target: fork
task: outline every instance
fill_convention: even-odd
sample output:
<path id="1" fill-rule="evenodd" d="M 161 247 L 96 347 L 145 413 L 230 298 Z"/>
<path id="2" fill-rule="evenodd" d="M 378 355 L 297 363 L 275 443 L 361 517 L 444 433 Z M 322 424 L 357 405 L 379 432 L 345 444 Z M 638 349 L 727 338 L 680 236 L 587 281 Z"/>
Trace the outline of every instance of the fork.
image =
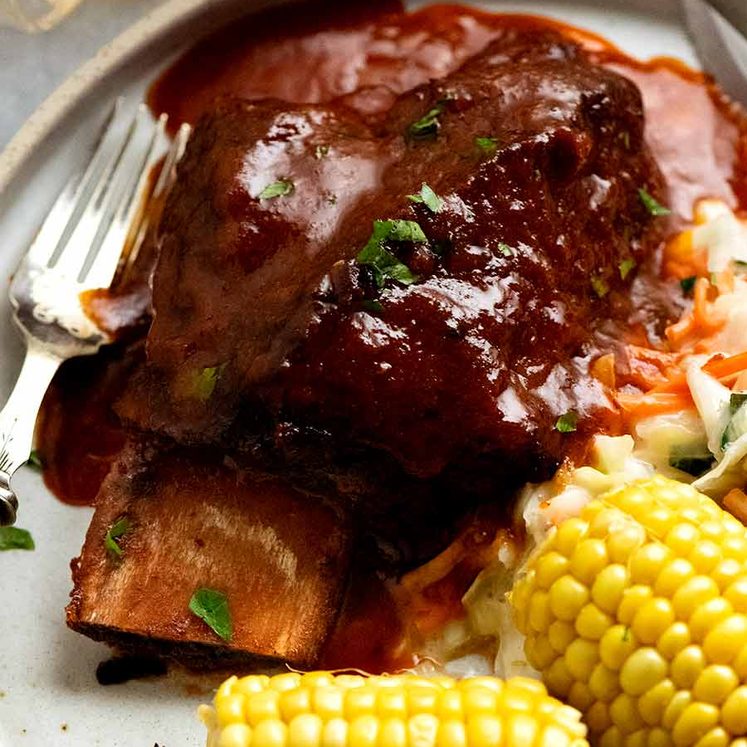
<path id="1" fill-rule="evenodd" d="M 68 182 L 47 216 L 12 279 L 9 293 L 15 323 L 26 345 L 26 355 L 14 389 L 0 414 L 0 525 L 14 524 L 19 503 L 10 483 L 12 475 L 30 459 L 35 424 L 43 397 L 57 369 L 65 359 L 93 354 L 114 339 L 86 314 L 80 293 L 110 287 L 136 254 L 151 219 L 147 204 L 162 198 L 173 180 L 175 169 L 189 136 L 189 126 L 182 126 L 170 146 L 166 132 L 167 116 L 162 114 L 155 122 L 143 104 L 132 119 L 121 116 L 122 102 L 118 99 L 108 117 L 87 167 Z M 166 153 L 158 179 L 151 190 L 150 173 Z"/>

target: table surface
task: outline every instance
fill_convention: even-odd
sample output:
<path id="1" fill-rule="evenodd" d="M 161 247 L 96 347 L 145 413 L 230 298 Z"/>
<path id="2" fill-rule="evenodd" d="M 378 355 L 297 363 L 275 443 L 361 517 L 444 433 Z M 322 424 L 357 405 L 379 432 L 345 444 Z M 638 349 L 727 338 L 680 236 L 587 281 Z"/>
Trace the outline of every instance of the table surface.
<path id="1" fill-rule="evenodd" d="M 49 32 L 31 35 L 7 28 L 0 29 L 0 148 L 4 147 L 27 118 L 44 99 L 78 67 L 97 52 L 104 45 L 139 18 L 166 0 L 82 0 L 82 5 L 56 28 Z"/>

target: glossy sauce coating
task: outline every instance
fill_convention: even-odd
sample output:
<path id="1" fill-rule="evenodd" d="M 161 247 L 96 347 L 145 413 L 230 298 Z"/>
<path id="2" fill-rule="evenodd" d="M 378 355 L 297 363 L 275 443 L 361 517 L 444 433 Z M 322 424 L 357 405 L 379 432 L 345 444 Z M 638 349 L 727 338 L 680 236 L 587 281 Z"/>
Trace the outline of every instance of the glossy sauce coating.
<path id="1" fill-rule="evenodd" d="M 340 95 L 349 95 L 349 104 L 365 114 L 388 109 L 397 94 L 458 68 L 463 61 L 480 50 L 505 27 L 558 29 L 558 25 L 536 18 L 491 15 L 459 6 L 435 6 L 404 16 L 397 3 L 389 2 L 366 8 L 334 7 L 318 3 L 295 9 L 279 9 L 238 24 L 214 36 L 183 57 L 152 89 L 149 101 L 154 110 L 170 112 L 172 127 L 181 121 L 192 121 L 213 108 L 216 96 L 231 95 L 253 100 L 270 96 L 293 102 L 324 102 Z M 607 64 L 635 81 L 640 86 L 647 114 L 645 136 L 667 180 L 670 204 L 683 221 L 689 217 L 693 198 L 717 195 L 736 205 L 746 193 L 744 171 L 738 164 L 744 129 L 743 123 L 721 103 L 703 78 L 668 60 L 642 64 L 630 60 L 592 35 L 566 28 L 565 32 Z M 60 496 L 72 501 L 91 500 L 105 471 L 82 470 L 79 480 L 89 479 L 87 487 L 70 480 L 70 471 L 88 457 L 85 453 L 69 458 L 71 438 L 81 420 L 96 433 L 96 422 L 106 421 L 116 431 L 107 408 L 73 395 L 69 379 L 60 378 L 51 391 L 46 408 L 56 410 L 55 418 L 45 418 L 40 433 L 41 448 L 48 461 L 47 481 Z M 376 669 L 392 662 L 381 653 L 402 637 L 402 629 L 386 603 L 374 604 L 364 596 L 357 624 L 387 632 L 384 643 L 372 635 L 371 650 L 357 651 L 353 663 Z M 341 663 L 338 652 L 348 649 L 343 635 L 343 645 L 330 644 L 329 663 Z M 97 461 L 97 446 L 78 442 Z M 104 366 L 105 360 L 85 362 L 90 366 Z M 110 454 L 116 451 L 117 435 L 111 441 Z M 677 104 L 686 96 L 687 111 Z M 381 620 L 370 612 L 374 608 L 381 611 Z"/>

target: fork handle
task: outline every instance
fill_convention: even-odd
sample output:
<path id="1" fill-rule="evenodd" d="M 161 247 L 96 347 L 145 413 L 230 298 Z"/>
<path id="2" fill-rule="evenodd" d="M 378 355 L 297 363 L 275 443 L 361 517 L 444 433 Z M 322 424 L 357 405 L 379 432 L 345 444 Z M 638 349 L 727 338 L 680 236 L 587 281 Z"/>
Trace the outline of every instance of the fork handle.
<path id="1" fill-rule="evenodd" d="M 10 396 L 0 413 L 0 526 L 7 526 L 15 522 L 18 505 L 18 500 L 10 484 L 11 477 L 20 467 L 28 461 L 32 448 L 35 424 L 42 401 L 54 374 L 62 363 L 61 358 L 42 351 L 35 343 L 30 343 L 18 378 Z"/>

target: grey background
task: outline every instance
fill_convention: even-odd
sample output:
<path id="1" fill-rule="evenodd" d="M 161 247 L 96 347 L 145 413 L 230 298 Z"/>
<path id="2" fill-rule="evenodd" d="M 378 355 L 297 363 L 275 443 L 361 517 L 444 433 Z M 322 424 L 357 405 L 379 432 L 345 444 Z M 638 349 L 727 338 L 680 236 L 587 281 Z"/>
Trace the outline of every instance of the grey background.
<path id="1" fill-rule="evenodd" d="M 31 35 L 7 28 L 0 28 L 0 149 L 4 147 L 34 109 L 72 72 L 121 31 L 165 0 L 82 0 L 81 6 L 58 27 L 49 32 Z"/>

